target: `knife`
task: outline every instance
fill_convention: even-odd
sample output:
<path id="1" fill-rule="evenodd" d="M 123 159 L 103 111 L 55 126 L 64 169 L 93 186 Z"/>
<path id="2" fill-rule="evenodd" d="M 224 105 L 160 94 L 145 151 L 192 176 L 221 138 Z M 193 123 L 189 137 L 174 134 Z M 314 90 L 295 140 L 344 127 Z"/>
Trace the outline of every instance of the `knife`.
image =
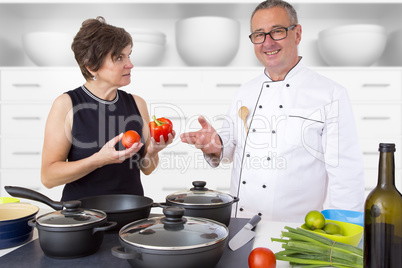
<path id="1" fill-rule="evenodd" d="M 256 232 L 252 230 L 258 223 L 261 219 L 261 217 L 257 215 L 254 215 L 250 220 L 228 243 L 230 249 L 234 251 L 238 249 L 254 238 Z"/>

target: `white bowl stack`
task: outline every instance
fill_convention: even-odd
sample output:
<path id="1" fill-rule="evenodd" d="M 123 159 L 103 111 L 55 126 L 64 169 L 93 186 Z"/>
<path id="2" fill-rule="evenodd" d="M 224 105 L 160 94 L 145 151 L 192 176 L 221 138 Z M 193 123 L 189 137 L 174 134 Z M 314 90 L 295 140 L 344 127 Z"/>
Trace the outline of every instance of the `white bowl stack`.
<path id="1" fill-rule="evenodd" d="M 166 44 L 166 36 L 164 33 L 157 31 L 145 29 L 128 29 L 127 31 L 131 34 L 133 41 L 133 46 L 131 59 L 134 66 L 155 66 L 159 64 L 162 59 L 165 52 Z"/>
<path id="2" fill-rule="evenodd" d="M 367 24 L 357 24 L 353 25 L 346 25 L 330 28 L 319 32 L 318 45 L 319 51 L 325 62 L 331 66 L 370 66 L 376 63 L 384 52 L 386 41 L 386 33 L 385 28 L 379 25 Z"/>
<path id="3" fill-rule="evenodd" d="M 77 66 L 71 46 L 74 36 L 73 34 L 64 33 L 60 32 L 33 32 L 22 35 L 22 41 L 23 47 L 27 55 L 32 62 L 38 66 Z"/>
<path id="4" fill-rule="evenodd" d="M 192 17 L 180 20 L 176 24 L 176 45 L 178 53 L 185 63 L 191 66 L 224 66 L 230 63 L 237 53 L 239 47 L 240 25 L 238 21 L 229 18 L 221 17 L 212 17 L 206 16 L 204 17 Z"/>
<path id="5" fill-rule="evenodd" d="M 383 57 L 383 64 L 387 66 L 402 66 L 402 28 L 400 28 L 396 30 L 389 33 L 386 47 Z"/>

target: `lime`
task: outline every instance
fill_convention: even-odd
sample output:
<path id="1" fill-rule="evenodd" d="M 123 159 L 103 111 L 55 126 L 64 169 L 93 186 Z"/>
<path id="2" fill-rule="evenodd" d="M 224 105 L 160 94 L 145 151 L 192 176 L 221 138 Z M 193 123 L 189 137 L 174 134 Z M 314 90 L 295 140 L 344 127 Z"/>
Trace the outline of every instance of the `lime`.
<path id="1" fill-rule="evenodd" d="M 324 225 L 323 229 L 327 234 L 334 235 L 340 235 L 342 234 L 340 226 L 338 224 L 330 222 L 329 222 Z"/>
<path id="2" fill-rule="evenodd" d="M 313 211 L 308 212 L 306 216 L 305 217 L 305 225 L 312 230 L 317 229 L 321 229 L 324 227 L 325 223 L 325 219 L 324 215 L 320 212 L 316 210 L 311 210 Z"/>

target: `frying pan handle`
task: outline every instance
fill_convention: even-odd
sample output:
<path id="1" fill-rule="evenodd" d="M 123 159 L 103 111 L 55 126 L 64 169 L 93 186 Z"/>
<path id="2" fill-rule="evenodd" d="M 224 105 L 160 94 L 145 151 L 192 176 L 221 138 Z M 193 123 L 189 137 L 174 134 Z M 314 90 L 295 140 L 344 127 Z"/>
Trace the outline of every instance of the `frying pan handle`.
<path id="1" fill-rule="evenodd" d="M 15 186 L 4 186 L 5 190 L 12 196 L 16 197 L 29 199 L 31 200 L 38 201 L 47 205 L 51 207 L 56 210 L 62 210 L 63 208 L 63 203 L 61 202 L 54 201 L 49 198 L 46 196 L 38 192 L 26 188 Z"/>

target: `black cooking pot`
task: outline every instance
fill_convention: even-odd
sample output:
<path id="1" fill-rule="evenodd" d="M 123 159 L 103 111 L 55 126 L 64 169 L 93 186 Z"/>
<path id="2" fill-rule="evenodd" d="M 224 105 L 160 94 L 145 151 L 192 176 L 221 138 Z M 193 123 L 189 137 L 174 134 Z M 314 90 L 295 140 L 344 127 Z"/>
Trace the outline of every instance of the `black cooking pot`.
<path id="1" fill-rule="evenodd" d="M 119 258 L 128 260 L 131 266 L 137 268 L 158 268 L 162 267 L 167 268 L 197 268 L 214 267 L 219 261 L 226 247 L 228 238 L 229 230 L 224 224 L 206 218 L 188 217 L 183 217 L 185 208 L 180 207 L 167 207 L 163 209 L 165 216 L 150 218 L 137 221 L 124 226 L 119 232 L 119 241 L 122 246 L 118 246 L 111 249 L 113 255 Z"/>
<path id="2" fill-rule="evenodd" d="M 238 198 L 222 192 L 211 190 L 205 187 L 207 182 L 203 181 L 193 181 L 192 183 L 194 187 L 188 190 L 176 192 L 166 197 L 166 205 L 171 206 L 181 207 L 185 208 L 184 216 L 202 217 L 218 221 L 228 226 L 230 222 L 232 208 L 232 204 L 239 201 Z"/>
<path id="3" fill-rule="evenodd" d="M 50 199 L 40 193 L 25 188 L 19 187 L 5 186 L 6 191 L 17 197 L 26 198 L 42 202 L 56 209 L 64 209 L 45 214 L 40 216 L 35 219 L 29 220 L 27 225 L 38 228 L 39 239 L 40 245 L 45 255 L 54 258 L 77 258 L 93 254 L 98 250 L 103 240 L 104 231 L 110 230 L 115 227 L 116 222 L 107 222 L 107 214 L 103 211 L 91 209 L 86 209 L 80 208 L 81 202 L 79 201 L 57 202 Z"/>
<path id="4" fill-rule="evenodd" d="M 102 195 L 83 198 L 79 199 L 82 208 L 89 209 L 96 209 L 105 212 L 109 221 L 118 223 L 115 227 L 107 232 L 118 232 L 120 228 L 129 223 L 137 220 L 149 217 L 151 208 L 158 205 L 153 203 L 153 199 L 143 196 L 119 194 L 113 195 Z M 34 200 L 44 203 L 56 210 L 60 210 L 63 208 L 62 203 L 51 200 L 45 196 L 29 189 L 13 186 L 5 186 L 6 191 L 12 196 Z"/>

